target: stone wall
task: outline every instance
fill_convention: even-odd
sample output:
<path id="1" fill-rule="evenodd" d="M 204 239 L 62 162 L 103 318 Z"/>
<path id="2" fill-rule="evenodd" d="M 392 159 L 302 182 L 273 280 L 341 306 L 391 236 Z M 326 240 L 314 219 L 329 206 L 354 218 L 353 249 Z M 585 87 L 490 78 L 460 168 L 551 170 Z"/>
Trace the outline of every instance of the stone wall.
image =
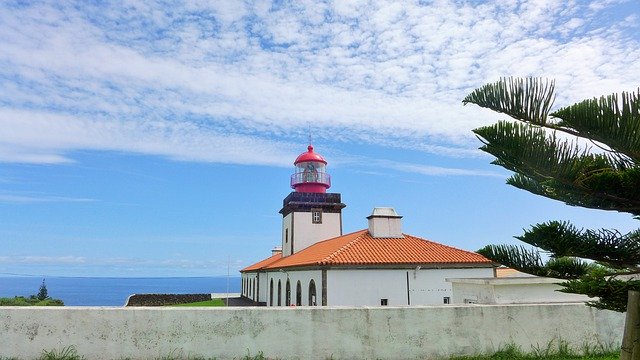
<path id="1" fill-rule="evenodd" d="M 163 306 L 198 302 L 211 300 L 212 298 L 211 294 L 134 294 L 129 296 L 125 305 L 126 306 Z"/>
<path id="2" fill-rule="evenodd" d="M 214 357 L 218 359 L 230 359 L 263 352 L 265 357 L 283 359 L 432 359 L 466 354 L 491 353 L 508 344 L 514 344 L 528 351 L 562 341 L 578 351 L 587 344 L 593 346 L 619 347 L 624 319 L 624 314 L 600 310 L 576 304 L 548 304 L 544 305 L 488 305 L 401 307 L 305 307 L 187 308 L 173 307 L 165 308 L 133 307 L 121 308 L 75 307 L 50 308 L 38 307 L 0 307 L 0 357 L 16 357 L 22 359 L 35 359 L 44 350 L 60 349 L 73 344 L 79 353 L 89 359 L 151 359 L 171 355 L 175 357 Z"/>

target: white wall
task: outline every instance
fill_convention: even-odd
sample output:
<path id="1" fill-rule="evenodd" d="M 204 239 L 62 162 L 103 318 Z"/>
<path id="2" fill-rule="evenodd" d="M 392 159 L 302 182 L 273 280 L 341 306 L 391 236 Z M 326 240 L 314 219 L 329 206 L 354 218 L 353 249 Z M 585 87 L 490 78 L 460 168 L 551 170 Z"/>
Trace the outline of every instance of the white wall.
<path id="1" fill-rule="evenodd" d="M 292 228 L 293 213 L 290 213 L 283 218 L 282 235 L 282 244 L 283 256 L 287 256 L 292 254 L 291 247 L 291 237 L 293 233 Z"/>
<path id="2" fill-rule="evenodd" d="M 388 306 L 415 305 L 438 305 L 443 304 L 444 297 L 452 298 L 452 285 L 444 279 L 451 277 L 484 277 L 493 275 L 493 268 L 477 268 L 473 269 L 368 269 L 353 270 L 329 269 L 327 275 L 327 298 L 329 306 L 380 306 L 382 299 L 388 299 Z M 407 274 L 409 278 L 409 286 L 407 289 Z"/>
<path id="3" fill-rule="evenodd" d="M 273 306 L 277 306 L 277 288 L 278 280 L 280 280 L 282 285 L 281 291 L 282 295 L 282 306 L 285 306 L 286 302 L 286 284 L 288 278 L 291 285 L 291 303 L 295 305 L 296 299 L 296 290 L 297 282 L 300 281 L 302 289 L 302 306 L 308 306 L 308 296 L 309 284 L 312 279 L 314 280 L 316 288 L 317 306 L 321 306 L 322 286 L 321 282 L 322 278 L 321 270 L 302 270 L 300 271 L 277 271 L 267 273 L 267 289 L 270 287 L 269 283 L 273 278 L 274 286 Z M 266 300 L 268 305 L 269 296 L 267 290 Z"/>
<path id="4" fill-rule="evenodd" d="M 453 304 L 463 304 L 468 301 L 473 301 L 479 304 L 506 304 L 529 303 L 566 302 L 581 302 L 590 301 L 586 295 L 564 293 L 556 290 L 563 289 L 558 283 L 564 280 L 558 279 L 535 277 L 528 277 L 524 278 L 515 278 L 465 279 L 461 278 L 457 279 L 447 279 L 452 283 L 453 291 Z"/>
<path id="5" fill-rule="evenodd" d="M 493 268 L 466 268 L 462 269 L 421 269 L 417 271 L 413 270 L 409 270 L 409 279 L 410 287 L 411 305 L 442 305 L 444 301 L 443 297 L 448 297 L 451 301 L 453 296 L 452 284 L 446 281 L 447 278 L 458 277 L 489 277 L 493 276 Z"/>
<path id="6" fill-rule="evenodd" d="M 327 271 L 327 305 L 332 306 L 380 306 L 381 299 L 388 299 L 388 305 L 393 306 L 407 305 L 406 270 L 381 270 L 377 269 L 357 270 L 348 270 L 332 269 Z"/>
<path id="7" fill-rule="evenodd" d="M 294 252 L 297 252 L 310 246 L 318 242 L 340 236 L 341 234 L 341 213 L 332 213 L 322 212 L 322 224 L 313 224 L 312 221 L 311 212 L 294 212 L 293 224 L 294 240 Z"/>
<path id="8" fill-rule="evenodd" d="M 75 345 L 79 353 L 89 359 L 148 359 L 166 356 L 236 358 L 262 351 L 267 358 L 294 359 L 352 359 L 356 358 L 405 359 L 421 359 L 494 352 L 506 344 L 514 344 L 527 351 L 561 340 L 580 352 L 585 344 L 619 347 L 624 319 L 624 314 L 598 310 L 577 304 L 548 304 L 542 305 L 343 308 L 330 307 L 262 308 L 164 308 L 0 307 L 0 357 L 36 358 L 44 351 Z"/>

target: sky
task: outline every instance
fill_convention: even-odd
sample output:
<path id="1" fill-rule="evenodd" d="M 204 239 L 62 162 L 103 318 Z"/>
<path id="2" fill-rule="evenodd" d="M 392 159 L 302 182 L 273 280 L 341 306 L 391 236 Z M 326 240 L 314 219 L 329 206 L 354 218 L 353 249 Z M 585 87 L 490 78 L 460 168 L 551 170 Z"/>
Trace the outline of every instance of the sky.
<path id="1" fill-rule="evenodd" d="M 637 0 L 345 1 L 111 1 L 105 2 L 29 1 L 0 1 L 0 275 L 137 277 L 238 275 L 238 270 L 270 255 L 271 248 L 280 244 L 282 199 L 290 192 L 289 181 L 295 159 L 310 142 L 327 161 L 333 184 L 329 192 L 342 193 L 344 234 L 366 228 L 367 217 L 375 206 L 391 206 L 403 217 L 403 232 L 471 251 L 493 243 L 519 244 L 514 237 L 533 224 L 550 220 L 570 220 L 580 227 L 634 230 L 638 223 L 630 215 L 571 207 L 506 185 L 507 171 L 490 163 L 492 158 L 482 152 L 471 130 L 506 117 L 460 101 L 476 88 L 505 76 L 555 78 L 557 95 L 554 110 L 591 97 L 636 90 L 640 85 L 640 4 Z"/>

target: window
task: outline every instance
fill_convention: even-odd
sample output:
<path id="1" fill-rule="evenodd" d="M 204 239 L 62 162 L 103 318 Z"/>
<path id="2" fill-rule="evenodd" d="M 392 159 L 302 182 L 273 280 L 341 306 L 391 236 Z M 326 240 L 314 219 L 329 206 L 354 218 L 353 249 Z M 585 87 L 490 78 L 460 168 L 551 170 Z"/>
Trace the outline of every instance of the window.
<path id="1" fill-rule="evenodd" d="M 296 291 L 296 306 L 301 306 L 302 304 L 302 291 L 301 282 L 299 281 L 297 282 Z"/>
<path id="2" fill-rule="evenodd" d="M 387 306 L 388 304 L 388 299 L 381 299 L 380 304 L 381 302 L 381 306 Z"/>
<path id="3" fill-rule="evenodd" d="M 446 304 L 450 304 L 450 297 L 444 297 L 443 299 L 443 303 Z"/>
<path id="4" fill-rule="evenodd" d="M 270 292 L 269 301 L 269 306 L 273 306 L 273 296 L 274 288 L 273 279 L 270 280 L 270 285 L 269 294 Z"/>
<path id="5" fill-rule="evenodd" d="M 314 280 L 312 279 L 309 284 L 308 297 L 308 305 L 311 306 L 315 306 L 317 305 L 316 298 L 316 288 Z"/>
<path id="6" fill-rule="evenodd" d="M 290 306 L 291 304 L 291 289 L 290 282 L 287 278 L 286 288 L 286 292 L 285 303 L 286 306 Z"/>
<path id="7" fill-rule="evenodd" d="M 289 229 L 287 229 L 289 228 L 285 229 L 285 243 L 288 243 L 289 235 Z"/>
<path id="8" fill-rule="evenodd" d="M 282 281 L 278 280 L 277 293 L 278 291 L 277 300 L 277 305 L 280 306 L 282 305 L 282 299 L 281 286 L 281 282 Z"/>
<path id="9" fill-rule="evenodd" d="M 322 209 L 311 209 L 312 219 L 312 223 L 315 224 L 322 224 Z"/>

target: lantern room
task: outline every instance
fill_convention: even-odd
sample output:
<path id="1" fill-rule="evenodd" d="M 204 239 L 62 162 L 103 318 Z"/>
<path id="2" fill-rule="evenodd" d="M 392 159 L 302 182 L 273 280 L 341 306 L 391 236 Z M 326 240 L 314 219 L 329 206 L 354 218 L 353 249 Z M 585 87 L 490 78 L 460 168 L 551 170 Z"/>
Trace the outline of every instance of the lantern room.
<path id="1" fill-rule="evenodd" d="M 295 168 L 295 172 L 291 177 L 291 186 L 296 192 L 319 193 L 325 193 L 327 189 L 331 186 L 330 177 L 326 170 L 327 162 L 321 155 L 313 151 L 313 145 L 308 145 L 308 151 L 298 156 L 294 162 Z"/>

